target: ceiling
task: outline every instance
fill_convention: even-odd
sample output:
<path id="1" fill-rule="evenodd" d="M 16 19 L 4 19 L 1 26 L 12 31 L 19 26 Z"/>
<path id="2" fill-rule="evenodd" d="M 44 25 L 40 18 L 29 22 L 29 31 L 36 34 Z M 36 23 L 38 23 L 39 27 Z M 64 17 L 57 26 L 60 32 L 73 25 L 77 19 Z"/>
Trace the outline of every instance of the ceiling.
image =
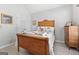
<path id="1" fill-rule="evenodd" d="M 28 7 L 28 11 L 29 9 L 30 13 L 34 13 L 46 10 L 59 7 L 63 6 L 65 4 L 29 4 Z"/>

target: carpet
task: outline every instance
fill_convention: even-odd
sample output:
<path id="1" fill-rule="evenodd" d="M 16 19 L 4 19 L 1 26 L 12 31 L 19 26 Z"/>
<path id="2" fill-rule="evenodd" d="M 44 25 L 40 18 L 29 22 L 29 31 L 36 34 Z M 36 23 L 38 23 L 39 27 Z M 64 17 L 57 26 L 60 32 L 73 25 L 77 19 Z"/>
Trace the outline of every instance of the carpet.
<path id="1" fill-rule="evenodd" d="M 0 52 L 0 55 L 8 55 L 8 52 Z"/>

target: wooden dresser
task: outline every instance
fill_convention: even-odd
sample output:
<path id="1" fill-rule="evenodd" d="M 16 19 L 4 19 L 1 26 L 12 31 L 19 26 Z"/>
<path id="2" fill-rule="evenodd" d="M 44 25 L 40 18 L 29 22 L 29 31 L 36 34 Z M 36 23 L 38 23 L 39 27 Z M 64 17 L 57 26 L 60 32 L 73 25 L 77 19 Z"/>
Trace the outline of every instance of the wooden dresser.
<path id="1" fill-rule="evenodd" d="M 21 33 L 17 34 L 17 39 L 18 37 L 17 41 L 18 39 L 18 50 L 19 52 L 19 47 L 21 47 L 28 51 L 29 53 L 37 55 L 48 55 L 49 54 L 48 45 L 48 39 L 49 38 L 38 35 L 33 35 L 29 34 L 31 35 L 27 34 L 29 35 L 25 34 L 19 34 Z"/>
<path id="2" fill-rule="evenodd" d="M 78 43 L 79 39 L 79 27 L 77 26 L 66 26 L 64 27 L 65 35 L 65 42 L 69 48 L 74 48 L 79 49 L 78 45 L 79 45 Z"/>

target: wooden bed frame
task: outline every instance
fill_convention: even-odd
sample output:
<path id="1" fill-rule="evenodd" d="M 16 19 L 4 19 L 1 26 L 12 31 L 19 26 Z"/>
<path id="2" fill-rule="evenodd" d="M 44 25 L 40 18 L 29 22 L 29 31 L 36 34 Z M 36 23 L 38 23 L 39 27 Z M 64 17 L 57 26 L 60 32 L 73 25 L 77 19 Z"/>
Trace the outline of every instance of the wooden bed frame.
<path id="1" fill-rule="evenodd" d="M 26 34 L 19 33 L 17 34 L 18 46 L 18 53 L 19 51 L 19 47 L 21 47 L 25 49 L 30 53 L 36 55 L 48 55 L 49 53 L 49 48 L 48 39 L 49 38 L 38 35 Z M 42 20 L 44 21 L 39 21 L 38 24 L 38 26 L 45 26 L 50 27 L 54 27 L 54 21 L 52 20 Z"/>
<path id="2" fill-rule="evenodd" d="M 55 25 L 55 21 L 53 20 L 48 20 L 46 19 L 38 22 L 38 26 L 50 27 L 54 27 Z"/>

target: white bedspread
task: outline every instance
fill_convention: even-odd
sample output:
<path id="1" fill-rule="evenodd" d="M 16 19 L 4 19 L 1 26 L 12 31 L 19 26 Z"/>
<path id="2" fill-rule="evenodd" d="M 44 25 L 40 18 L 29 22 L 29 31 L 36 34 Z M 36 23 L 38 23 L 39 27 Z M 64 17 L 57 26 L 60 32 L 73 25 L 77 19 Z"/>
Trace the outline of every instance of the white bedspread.
<path id="1" fill-rule="evenodd" d="M 47 35 L 49 39 L 48 42 L 49 40 L 49 54 L 52 55 L 54 54 L 53 47 L 54 45 L 55 35 L 52 33 L 48 34 Z"/>

